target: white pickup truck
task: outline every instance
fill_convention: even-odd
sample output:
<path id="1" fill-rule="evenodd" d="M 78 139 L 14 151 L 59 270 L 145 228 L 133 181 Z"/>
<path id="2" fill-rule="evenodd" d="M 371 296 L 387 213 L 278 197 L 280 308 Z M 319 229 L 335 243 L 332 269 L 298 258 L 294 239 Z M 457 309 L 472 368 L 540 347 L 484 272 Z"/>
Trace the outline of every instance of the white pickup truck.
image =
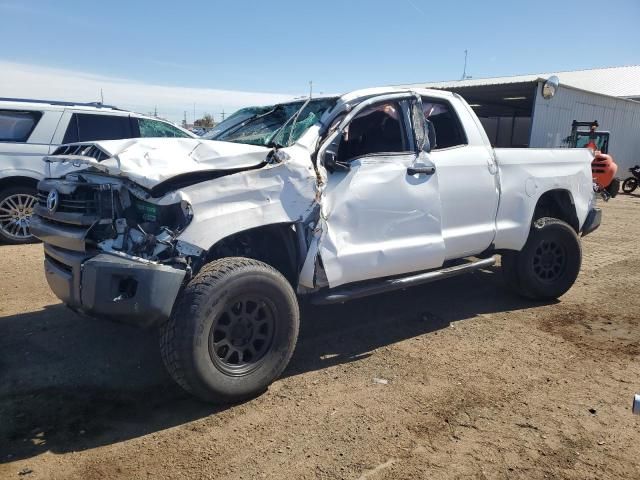
<path id="1" fill-rule="evenodd" d="M 592 153 L 586 149 L 493 149 L 475 113 L 459 95 L 434 90 L 379 88 L 358 91 L 341 96 L 299 100 L 275 106 L 242 109 L 217 127 L 207 139 L 140 139 L 64 145 L 45 159 L 51 173 L 40 184 L 32 231 L 44 242 L 46 278 L 55 294 L 72 309 L 94 316 L 161 328 L 161 352 L 169 373 L 183 388 L 203 399 L 216 402 L 238 401 L 260 393 L 284 370 L 295 348 L 299 323 L 298 298 L 305 295 L 314 304 L 334 303 L 416 285 L 494 265 L 498 253 L 510 286 L 528 298 L 556 298 L 573 285 L 581 265 L 580 237 L 599 227 L 601 213 L 595 206 L 591 169 Z"/>

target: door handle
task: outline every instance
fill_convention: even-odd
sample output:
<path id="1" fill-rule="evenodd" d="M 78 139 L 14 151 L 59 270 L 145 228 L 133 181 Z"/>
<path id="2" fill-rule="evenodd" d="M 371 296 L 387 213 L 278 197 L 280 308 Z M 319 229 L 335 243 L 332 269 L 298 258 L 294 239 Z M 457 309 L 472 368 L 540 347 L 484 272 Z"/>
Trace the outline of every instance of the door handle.
<path id="1" fill-rule="evenodd" d="M 407 174 L 412 176 L 418 174 L 432 175 L 434 174 L 436 170 L 435 166 L 428 166 L 424 167 L 411 167 L 407 168 Z"/>

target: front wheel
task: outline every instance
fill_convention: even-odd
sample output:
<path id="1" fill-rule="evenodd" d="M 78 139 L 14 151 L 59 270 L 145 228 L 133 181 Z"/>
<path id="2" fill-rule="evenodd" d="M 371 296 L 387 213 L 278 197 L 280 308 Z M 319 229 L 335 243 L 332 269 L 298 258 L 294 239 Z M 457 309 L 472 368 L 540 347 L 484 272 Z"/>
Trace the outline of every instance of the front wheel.
<path id="1" fill-rule="evenodd" d="M 30 228 L 30 222 L 33 210 L 37 203 L 36 193 L 36 189 L 28 186 L 17 186 L 6 188 L 0 190 L 0 241 L 11 244 L 22 244 L 31 243 L 37 240 L 31 235 Z"/>
<path id="2" fill-rule="evenodd" d="M 509 286 L 521 295 L 531 299 L 546 300 L 558 298 L 569 290 L 575 282 L 580 269 L 582 256 L 581 246 L 578 236 L 571 226 L 558 219 L 546 217 L 534 221 L 526 244 L 520 252 L 510 252 L 503 255 L 502 261 L 505 278 Z"/>
<path id="3" fill-rule="evenodd" d="M 625 179 L 622 185 L 622 191 L 627 194 L 629 194 L 636 190 L 638 186 L 638 181 L 639 180 L 634 177 L 630 177 L 626 179 Z"/>
<path id="4" fill-rule="evenodd" d="M 299 327 L 299 311 L 296 296 L 291 286 L 279 272 L 265 263 L 247 258 L 232 257 L 216 260 L 206 265 L 181 293 L 170 319 L 162 326 L 160 339 L 163 361 L 173 379 L 186 390 L 203 400 L 216 403 L 236 402 L 251 398 L 265 390 L 282 372 L 287 365 L 295 348 Z"/>

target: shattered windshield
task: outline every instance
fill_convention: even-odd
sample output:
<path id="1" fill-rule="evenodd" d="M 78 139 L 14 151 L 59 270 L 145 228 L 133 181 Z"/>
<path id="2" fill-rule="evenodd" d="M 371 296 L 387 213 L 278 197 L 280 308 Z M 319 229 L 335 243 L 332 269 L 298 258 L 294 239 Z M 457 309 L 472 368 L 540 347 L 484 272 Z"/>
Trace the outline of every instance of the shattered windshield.
<path id="1" fill-rule="evenodd" d="M 214 140 L 265 146 L 288 146 L 296 142 L 306 130 L 319 121 L 324 112 L 333 106 L 336 100 L 335 98 L 311 99 L 293 122 L 292 119 L 308 100 L 303 100 L 267 107 L 253 107 L 242 109 L 218 125 L 203 138 Z"/>

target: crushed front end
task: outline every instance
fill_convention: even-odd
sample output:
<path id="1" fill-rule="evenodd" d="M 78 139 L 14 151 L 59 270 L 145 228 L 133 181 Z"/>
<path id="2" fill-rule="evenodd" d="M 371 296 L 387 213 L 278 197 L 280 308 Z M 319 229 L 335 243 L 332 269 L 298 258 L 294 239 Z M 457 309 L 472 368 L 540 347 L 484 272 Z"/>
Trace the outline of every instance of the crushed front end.
<path id="1" fill-rule="evenodd" d="M 193 266 L 202 253 L 198 248 L 181 243 L 177 237 L 191 220 L 192 214 L 189 204 L 181 200 L 161 206 L 139 187 L 124 180 L 99 174 L 81 172 L 69 174 L 61 179 L 49 179 L 41 181 L 38 186 L 38 204 L 35 209 L 32 224 L 34 235 L 44 242 L 46 278 L 52 291 L 72 309 L 90 315 L 143 326 L 150 326 L 161 322 L 170 315 L 175 300 L 182 286 L 191 276 Z"/>

